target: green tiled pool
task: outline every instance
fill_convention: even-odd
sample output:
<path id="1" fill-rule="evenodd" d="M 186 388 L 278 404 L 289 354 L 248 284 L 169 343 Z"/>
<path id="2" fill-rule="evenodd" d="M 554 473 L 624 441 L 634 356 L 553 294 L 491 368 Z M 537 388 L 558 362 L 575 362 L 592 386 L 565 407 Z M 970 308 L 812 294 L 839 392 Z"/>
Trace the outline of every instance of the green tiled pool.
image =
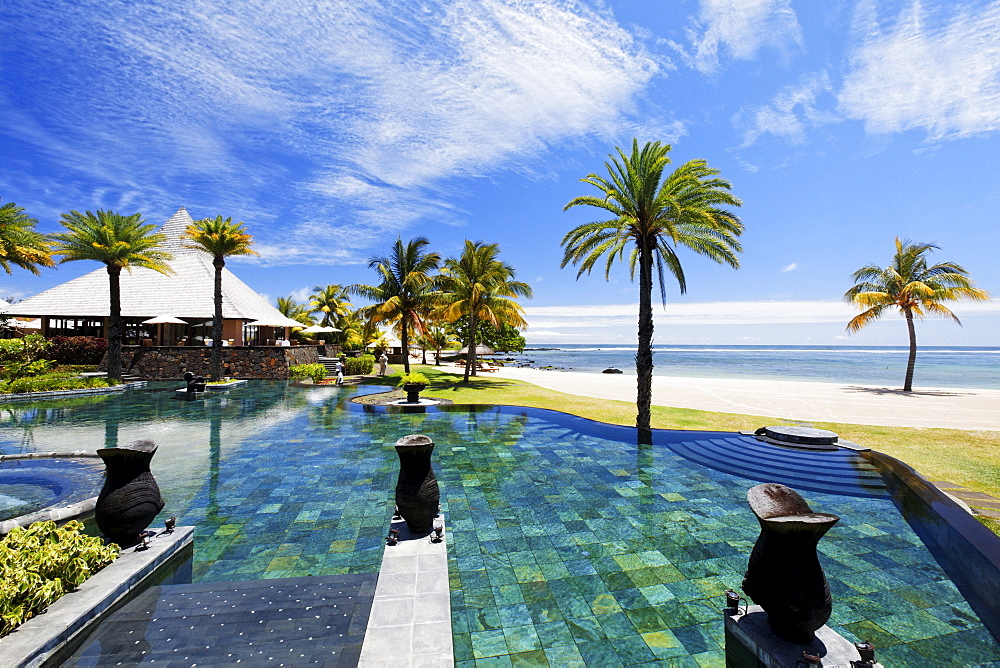
<path id="1" fill-rule="evenodd" d="M 9 407 L 0 423 L 0 452 L 88 449 L 145 436 L 161 444 L 152 466 L 167 503 L 164 512 L 196 526 L 195 581 L 212 581 L 376 572 L 380 564 L 398 464 L 392 445 L 403 434 L 426 433 L 436 442 L 434 461 L 447 520 L 455 658 L 460 666 L 485 665 L 724 665 L 721 609 L 726 588 L 738 588 L 759 526 L 746 503 L 746 490 L 771 473 L 777 481 L 797 487 L 816 511 L 839 514 L 842 520 L 819 545 L 834 599 L 832 626 L 850 639 L 869 639 L 886 665 L 968 666 L 1000 661 L 999 646 L 865 465 L 848 452 L 823 462 L 786 465 L 779 452 L 759 451 L 747 477 L 732 474 L 736 459 L 718 453 L 749 451 L 757 441 L 734 434 L 662 432 L 652 446 L 637 447 L 626 430 L 541 411 L 497 407 L 394 414 L 368 407 L 340 405 L 352 388 L 301 389 L 264 381 L 200 402 L 175 402 L 162 387 L 75 405 L 50 402 Z"/>

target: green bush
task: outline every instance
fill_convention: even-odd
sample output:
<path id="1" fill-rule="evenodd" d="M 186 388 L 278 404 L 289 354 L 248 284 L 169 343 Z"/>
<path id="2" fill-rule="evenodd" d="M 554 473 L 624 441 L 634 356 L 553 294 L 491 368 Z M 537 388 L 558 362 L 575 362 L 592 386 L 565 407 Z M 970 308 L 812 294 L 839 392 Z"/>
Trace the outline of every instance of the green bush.
<path id="1" fill-rule="evenodd" d="M 107 387 L 118 384 L 105 378 L 81 378 L 77 376 L 68 376 L 64 374 L 50 374 L 42 376 L 19 378 L 0 385 L 0 394 L 20 394 L 32 392 L 40 392 L 79 389 L 87 389 Z"/>
<path id="2" fill-rule="evenodd" d="M 326 377 L 327 371 L 326 367 L 321 364 L 303 364 L 299 365 L 293 365 L 289 367 L 290 374 L 291 378 L 310 378 L 315 382 L 320 382 Z"/>
<path id="3" fill-rule="evenodd" d="M 119 547 L 113 543 L 104 547 L 102 539 L 81 534 L 83 526 L 79 521 L 69 521 L 60 529 L 51 521 L 33 523 L 29 528 L 14 528 L 0 543 L 0 636 L 6 635 L 69 591 L 73 590 L 92 575 L 113 561 L 119 555 Z"/>
<path id="4" fill-rule="evenodd" d="M 17 379 L 39 375 L 45 373 L 52 365 L 45 352 L 52 346 L 44 337 L 36 334 L 31 334 L 22 338 L 5 340 L 0 340 L 0 374 L 9 384 Z"/>
<path id="5" fill-rule="evenodd" d="M 50 339 L 52 346 L 47 352 L 47 357 L 56 361 L 57 364 L 70 365 L 96 365 L 100 363 L 107 351 L 107 342 L 104 338 L 80 336 L 72 337 L 57 336 Z"/>
<path id="6" fill-rule="evenodd" d="M 355 358 L 347 358 L 346 363 L 346 375 L 364 375 L 371 374 L 375 363 L 375 356 L 368 354 L 364 354 Z"/>
<path id="7" fill-rule="evenodd" d="M 418 384 L 429 385 L 430 383 L 428 378 L 424 374 L 417 372 L 411 372 L 402 376 L 398 384 L 402 386 L 409 384 Z"/>

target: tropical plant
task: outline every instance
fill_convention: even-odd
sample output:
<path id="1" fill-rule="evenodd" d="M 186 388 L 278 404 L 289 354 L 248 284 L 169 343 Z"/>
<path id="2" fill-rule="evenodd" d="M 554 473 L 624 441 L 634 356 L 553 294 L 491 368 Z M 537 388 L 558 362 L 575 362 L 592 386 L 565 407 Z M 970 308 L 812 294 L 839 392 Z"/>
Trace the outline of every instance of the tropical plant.
<path id="1" fill-rule="evenodd" d="M 446 327 L 437 326 L 429 328 L 426 337 L 427 343 L 435 352 L 435 364 L 440 365 L 441 351 L 461 341 L 456 336 L 456 335 L 450 328 Z"/>
<path id="2" fill-rule="evenodd" d="M 369 354 L 363 354 L 357 357 L 348 357 L 346 360 L 346 375 L 364 375 L 371 374 L 374 367 L 375 357 Z"/>
<path id="3" fill-rule="evenodd" d="M 335 327 L 341 329 L 342 319 L 350 315 L 352 306 L 348 299 L 347 288 L 338 284 L 313 287 L 314 294 L 310 296 L 309 306 L 314 310 L 323 313 L 320 325 L 324 327 Z"/>
<path id="4" fill-rule="evenodd" d="M 214 270 L 214 307 L 210 372 L 212 380 L 222 379 L 222 358 L 223 314 L 222 280 L 226 257 L 244 255 L 258 255 L 251 247 L 253 243 L 252 236 L 246 231 L 242 222 L 234 223 L 231 218 L 223 219 L 220 215 L 213 218 L 207 218 L 195 221 L 187 227 L 183 236 L 191 242 L 186 247 L 202 250 L 212 256 Z"/>
<path id="5" fill-rule="evenodd" d="M 0 636 L 7 635 L 18 626 L 43 610 L 65 593 L 73 590 L 92 575 L 117 558 L 120 549 L 115 543 L 105 546 L 100 538 L 88 536 L 82 533 L 83 524 L 72 519 L 59 529 L 52 521 L 37 522 L 26 528 L 16 527 L 0 541 Z"/>
<path id="6" fill-rule="evenodd" d="M 928 243 L 914 243 L 896 237 L 896 252 L 890 265 L 884 268 L 874 264 L 866 265 L 852 274 L 855 285 L 844 294 L 845 300 L 864 310 L 849 322 L 846 328 L 850 332 L 855 332 L 881 317 L 888 309 L 898 309 L 906 321 L 909 337 L 909 352 L 903 390 L 911 393 L 917 350 L 914 317 L 921 319 L 926 314 L 949 318 L 961 325 L 959 318 L 940 302 L 966 299 L 974 301 L 989 301 L 989 292 L 975 287 L 965 268 L 950 261 L 928 266 L 927 253 L 940 249 L 937 245 Z"/>
<path id="7" fill-rule="evenodd" d="M 12 273 L 12 265 L 18 266 L 39 275 L 39 267 L 53 267 L 54 262 L 51 256 L 51 245 L 44 235 L 35 231 L 37 220 L 26 215 L 23 208 L 11 202 L 0 205 L 0 265 L 8 274 Z"/>
<path id="8" fill-rule="evenodd" d="M 430 382 L 427 376 L 418 372 L 408 372 L 401 377 L 398 383 L 399 386 L 412 385 L 422 385 L 426 386 L 430 384 Z"/>
<path id="9" fill-rule="evenodd" d="M 108 377 L 116 380 L 121 378 L 121 352 L 122 346 L 120 284 L 121 271 L 137 267 L 150 269 L 166 274 L 171 272 L 168 262 L 172 255 L 157 248 L 165 239 L 164 235 L 154 232 L 156 226 L 145 223 L 140 214 L 126 216 L 110 211 L 99 210 L 95 213 L 72 211 L 61 216 L 61 224 L 69 231 L 52 235 L 55 255 L 61 256 L 60 263 L 81 260 L 93 260 L 105 264 L 109 275 L 110 295 L 110 311 L 108 323 L 108 343 L 107 366 Z"/>
<path id="10" fill-rule="evenodd" d="M 361 313 L 373 324 L 382 323 L 394 323 L 400 335 L 405 372 L 409 373 L 409 338 L 411 331 L 421 335 L 425 328 L 422 315 L 432 300 L 433 280 L 430 273 L 438 267 L 441 258 L 437 253 L 424 250 L 430 241 L 423 237 L 416 237 L 405 244 L 398 237 L 388 256 L 373 256 L 369 262 L 369 267 L 377 272 L 382 282 L 375 286 L 357 284 L 349 287 L 351 292 L 374 303 L 361 309 Z"/>
<path id="11" fill-rule="evenodd" d="M 440 305 L 440 317 L 449 322 L 456 322 L 463 318 L 468 318 L 468 337 L 464 342 L 469 349 L 463 382 L 467 382 L 470 375 L 476 375 L 475 356 L 478 322 L 484 321 L 496 326 L 506 323 L 516 327 L 523 327 L 527 324 L 523 317 L 523 308 L 513 299 L 517 297 L 531 298 L 533 292 L 528 284 L 514 280 L 515 272 L 513 267 L 498 260 L 499 244 L 486 244 L 466 240 L 460 257 L 446 260 L 437 283 L 440 290 L 438 301 Z"/>
<path id="12" fill-rule="evenodd" d="M 371 339 L 370 333 L 376 330 L 372 327 L 367 327 L 358 310 L 353 310 L 339 319 L 337 326 L 341 331 L 333 333 L 332 340 L 346 350 L 355 350 L 364 348 Z"/>
<path id="13" fill-rule="evenodd" d="M 276 307 L 284 316 L 297 321 L 301 323 L 305 326 L 310 326 L 316 323 L 312 317 L 308 305 L 297 302 L 292 296 L 288 297 L 278 297 L 276 301 Z"/>
<path id="14" fill-rule="evenodd" d="M 58 364 L 65 365 L 98 365 L 103 358 L 107 350 L 107 343 L 106 339 L 95 337 L 77 336 L 71 337 L 58 336 L 50 338 L 51 346 L 46 355 Z"/>
<path id="15" fill-rule="evenodd" d="M 517 328 L 506 323 L 502 323 L 498 326 L 494 326 L 487 321 L 480 321 L 477 325 L 476 337 L 477 343 L 487 346 L 497 352 L 522 352 L 526 344 L 525 339 Z M 455 335 L 465 341 L 468 337 L 469 326 L 467 317 L 452 325 Z"/>
<path id="16" fill-rule="evenodd" d="M 609 278 L 612 265 L 624 260 L 627 249 L 631 279 L 639 272 L 639 321 L 636 359 L 637 381 L 637 424 L 640 440 L 648 442 L 650 435 L 650 409 L 652 393 L 652 347 L 653 325 L 652 311 L 653 265 L 657 268 L 661 300 L 666 308 L 665 268 L 674 276 L 682 294 L 686 292 L 686 281 L 677 251 L 682 245 L 717 262 L 738 268 L 739 237 L 744 229 L 738 217 L 722 206 L 737 207 L 742 202 L 730 193 L 731 184 L 718 177 L 719 172 L 700 159 L 689 161 L 664 177 L 664 169 L 670 162 L 667 154 L 672 148 L 659 142 L 647 142 L 641 149 L 634 139 L 631 154 L 627 156 L 619 147 L 606 165 L 608 178 L 590 174 L 582 180 L 601 191 L 601 196 L 582 196 L 571 200 L 563 210 L 582 205 L 595 207 L 611 214 L 611 218 L 577 226 L 561 240 L 565 250 L 561 266 L 580 265 L 577 277 L 589 272 L 601 258 L 605 258 L 605 279 Z"/>
<path id="17" fill-rule="evenodd" d="M 11 392 L 10 386 L 20 379 L 38 376 L 50 370 L 53 365 L 53 361 L 47 357 L 47 350 L 52 346 L 45 338 L 37 334 L 31 334 L 19 339 L 0 340 L 0 376 L 6 380 L 6 386 L 3 392 Z"/>
<path id="18" fill-rule="evenodd" d="M 315 363 L 313 364 L 307 364 L 293 365 L 289 367 L 290 378 L 309 378 L 318 383 L 326 377 L 327 373 L 326 367 L 322 364 Z"/>

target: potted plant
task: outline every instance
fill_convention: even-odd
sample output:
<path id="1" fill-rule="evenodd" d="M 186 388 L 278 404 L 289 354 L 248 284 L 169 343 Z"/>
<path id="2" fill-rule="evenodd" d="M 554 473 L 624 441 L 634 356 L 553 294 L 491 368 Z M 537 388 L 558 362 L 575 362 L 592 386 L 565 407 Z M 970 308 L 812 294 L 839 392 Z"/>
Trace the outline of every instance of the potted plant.
<path id="1" fill-rule="evenodd" d="M 429 385 L 429 380 L 424 374 L 413 372 L 412 373 L 404 374 L 400 380 L 399 385 L 407 394 L 407 403 L 419 403 L 419 393 Z"/>

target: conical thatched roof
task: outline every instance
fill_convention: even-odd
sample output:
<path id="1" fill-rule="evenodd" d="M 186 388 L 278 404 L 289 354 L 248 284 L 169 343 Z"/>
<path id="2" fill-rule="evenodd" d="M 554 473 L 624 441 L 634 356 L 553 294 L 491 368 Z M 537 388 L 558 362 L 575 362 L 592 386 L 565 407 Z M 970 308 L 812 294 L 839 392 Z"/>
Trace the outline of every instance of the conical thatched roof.
<path id="1" fill-rule="evenodd" d="M 166 275 L 149 269 L 139 268 L 123 271 L 120 279 L 122 317 L 147 318 L 167 314 L 182 318 L 213 318 L 214 269 L 211 257 L 202 251 L 185 247 L 180 236 L 193 219 L 182 206 L 161 228 L 160 232 L 167 237 L 161 248 L 173 254 L 173 260 L 169 263 L 174 273 Z M 106 269 L 102 267 L 80 277 L 59 285 L 13 305 L 7 311 L 12 315 L 39 317 L 106 317 L 109 312 L 109 281 Z M 223 318 L 250 321 L 261 321 L 280 326 L 302 326 L 296 322 L 285 317 L 272 305 L 239 279 L 228 268 L 223 270 Z"/>

